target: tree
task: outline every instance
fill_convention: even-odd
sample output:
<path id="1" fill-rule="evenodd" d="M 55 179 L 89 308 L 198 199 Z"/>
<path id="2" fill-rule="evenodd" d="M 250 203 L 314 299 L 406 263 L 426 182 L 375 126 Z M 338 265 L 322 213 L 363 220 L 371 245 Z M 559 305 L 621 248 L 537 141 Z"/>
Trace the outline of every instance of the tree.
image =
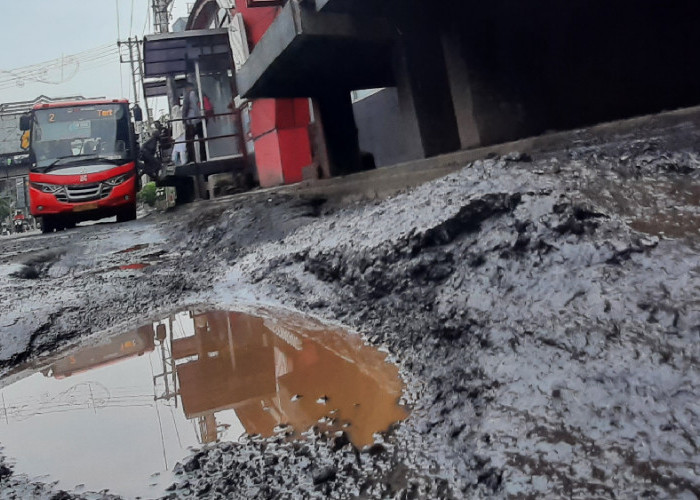
<path id="1" fill-rule="evenodd" d="M 0 220 L 7 218 L 11 213 L 11 209 L 10 202 L 8 199 L 4 198 L 0 198 Z"/>
<path id="2" fill-rule="evenodd" d="M 155 205 L 156 199 L 156 186 L 155 182 L 149 182 L 143 186 L 143 189 L 138 193 L 137 198 L 141 203 L 147 204 L 151 207 Z"/>

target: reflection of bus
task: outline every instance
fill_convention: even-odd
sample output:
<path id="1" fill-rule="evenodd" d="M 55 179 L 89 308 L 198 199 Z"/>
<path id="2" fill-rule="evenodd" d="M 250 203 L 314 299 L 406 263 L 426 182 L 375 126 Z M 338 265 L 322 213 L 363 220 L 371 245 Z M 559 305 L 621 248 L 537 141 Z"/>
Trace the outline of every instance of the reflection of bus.
<path id="1" fill-rule="evenodd" d="M 20 128 L 24 131 L 22 145 L 30 150 L 29 194 L 31 214 L 42 219 L 42 232 L 50 232 L 70 227 L 83 220 L 93 220 L 116 215 L 119 222 L 135 219 L 137 182 L 136 163 L 138 151 L 127 100 L 102 100 L 40 104 L 35 106 L 30 115 L 21 117 Z M 135 120 L 141 120 L 140 109 L 135 114 Z"/>
<path id="2" fill-rule="evenodd" d="M 108 343 L 87 347 L 73 353 L 55 362 L 42 371 L 45 375 L 60 379 L 79 373 L 104 366 L 136 356 L 140 356 L 154 350 L 154 343 L 153 330 L 151 326 L 146 326 L 133 331 L 112 337 Z"/>

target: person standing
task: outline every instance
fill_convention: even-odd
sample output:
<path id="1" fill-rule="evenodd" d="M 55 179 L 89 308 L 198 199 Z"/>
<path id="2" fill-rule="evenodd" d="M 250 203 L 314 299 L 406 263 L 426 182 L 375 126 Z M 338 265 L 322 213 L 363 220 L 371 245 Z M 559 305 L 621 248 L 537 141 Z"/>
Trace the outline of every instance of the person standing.
<path id="1" fill-rule="evenodd" d="M 199 139 L 200 161 L 206 161 L 206 153 L 201 108 L 199 98 L 196 90 L 193 84 L 189 82 L 185 85 L 185 92 L 183 102 L 183 117 L 185 120 L 185 133 L 187 144 L 187 152 L 189 161 L 194 161 L 195 157 L 194 152 L 194 139 L 196 135 Z"/>
<path id="2" fill-rule="evenodd" d="M 140 155 L 143 166 L 143 172 L 153 180 L 157 180 L 162 163 L 157 153 L 158 149 L 158 145 L 162 135 L 163 131 L 162 127 L 159 121 L 155 121 L 155 129 L 152 133 L 150 138 L 141 145 L 140 151 Z"/>
<path id="3" fill-rule="evenodd" d="M 186 138 L 186 127 L 183 120 L 182 109 L 180 105 L 173 105 L 171 112 L 172 134 L 174 141 L 171 158 L 173 163 L 176 165 L 183 165 L 188 163 L 188 159 Z"/>

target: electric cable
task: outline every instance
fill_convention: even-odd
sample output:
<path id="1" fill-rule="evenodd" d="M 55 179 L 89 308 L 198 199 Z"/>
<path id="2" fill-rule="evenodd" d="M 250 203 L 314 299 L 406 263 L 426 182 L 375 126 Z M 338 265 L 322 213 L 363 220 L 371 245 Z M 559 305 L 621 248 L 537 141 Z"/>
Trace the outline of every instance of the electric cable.
<path id="1" fill-rule="evenodd" d="M 34 83 L 49 84 L 57 85 L 65 82 L 73 78 L 80 70 L 94 67 L 95 63 L 117 63 L 115 57 L 119 53 L 117 48 L 112 48 L 107 51 L 77 58 L 69 56 L 52 62 L 45 63 L 43 67 L 27 71 L 26 69 L 21 72 L 15 73 L 10 73 L 10 75 L 0 79 L 0 89 L 7 89 L 19 86 L 23 86 Z M 56 81 L 50 80 L 51 72 L 58 73 L 67 69 L 69 70 L 68 76 L 64 75 Z"/>
<path id="2" fill-rule="evenodd" d="M 64 78 L 60 81 L 47 81 L 41 78 L 48 74 L 50 70 L 58 71 L 64 69 L 68 65 L 75 65 L 79 67 L 82 63 L 87 63 L 93 61 L 111 57 L 116 53 L 116 49 L 110 44 L 101 46 L 89 50 L 36 64 L 10 70 L 0 70 L 0 74 L 5 74 L 6 76 L 0 78 L 0 87 L 8 88 L 14 86 L 21 86 L 25 83 L 24 80 L 35 80 L 41 83 L 57 84 L 62 83 L 71 78 Z"/>
<path id="3" fill-rule="evenodd" d="M 117 17 L 117 41 L 119 41 L 121 37 L 120 31 L 119 20 L 119 11 L 118 0 L 115 0 L 116 9 Z M 120 85 L 121 93 L 122 97 L 124 94 L 123 79 L 123 71 L 121 63 L 119 67 L 120 75 Z"/>
<path id="4" fill-rule="evenodd" d="M 150 6 L 146 6 L 147 9 L 147 13 L 145 18 L 144 25 L 142 31 L 142 37 L 144 37 L 148 25 L 150 25 L 151 17 L 151 10 Z"/>
<path id="5" fill-rule="evenodd" d="M 131 0 L 131 7 L 130 18 L 129 33 L 129 37 L 133 36 L 132 35 L 133 22 L 134 12 L 134 0 Z"/>

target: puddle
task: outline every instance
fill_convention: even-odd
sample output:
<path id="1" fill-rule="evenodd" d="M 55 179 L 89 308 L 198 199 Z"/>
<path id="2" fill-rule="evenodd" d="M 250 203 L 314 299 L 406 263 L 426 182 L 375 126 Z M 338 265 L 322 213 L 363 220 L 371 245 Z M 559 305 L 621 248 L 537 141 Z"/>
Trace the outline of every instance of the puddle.
<path id="1" fill-rule="evenodd" d="M 59 481 L 59 488 L 70 489 L 83 484 L 85 489 L 99 491 L 106 489 L 125 496 L 159 496 L 174 480 L 168 471 L 194 447 L 223 440 L 235 441 L 244 434 L 273 435 L 279 427 L 290 426 L 299 434 L 323 419 L 332 419 L 331 428 L 344 429 L 357 447 L 373 443 L 373 434 L 406 417 L 406 411 L 397 404 L 403 388 L 396 367 L 386 363 L 384 354 L 363 344 L 360 338 L 295 316 L 280 318 L 219 311 L 202 312 L 184 311 L 150 325 L 111 338 L 107 343 L 85 347 L 55 358 L 32 375 L 3 389 L 0 419 L 0 441 L 16 472 L 47 481 Z"/>
<path id="2" fill-rule="evenodd" d="M 144 263 L 134 263 L 132 264 L 121 265 L 116 268 L 116 269 L 121 270 L 141 270 L 145 268 L 150 266 L 152 264 Z"/>
<path id="3" fill-rule="evenodd" d="M 678 239 L 683 238 L 697 244 L 700 238 L 700 185 L 692 182 L 667 181 L 662 178 L 647 179 L 624 182 L 617 190 L 607 186 L 603 189 L 586 191 L 592 199 L 596 200 L 604 206 L 611 206 L 612 210 L 623 215 L 632 229 L 651 235 Z M 618 196 L 611 193 L 624 192 L 626 196 Z"/>
<path id="4" fill-rule="evenodd" d="M 653 235 L 677 238 L 700 239 L 700 212 L 698 208 L 700 204 L 700 186 L 691 184 L 671 183 L 663 186 L 661 200 L 656 202 L 655 209 L 632 220 L 629 226 L 638 231 Z"/>
<path id="5" fill-rule="evenodd" d="M 700 215 L 692 215 L 687 217 L 674 215 L 668 215 L 660 214 L 653 218 L 643 219 L 633 219 L 629 224 L 631 228 L 637 231 L 656 236 L 661 236 L 679 239 L 681 238 L 700 239 Z"/>

